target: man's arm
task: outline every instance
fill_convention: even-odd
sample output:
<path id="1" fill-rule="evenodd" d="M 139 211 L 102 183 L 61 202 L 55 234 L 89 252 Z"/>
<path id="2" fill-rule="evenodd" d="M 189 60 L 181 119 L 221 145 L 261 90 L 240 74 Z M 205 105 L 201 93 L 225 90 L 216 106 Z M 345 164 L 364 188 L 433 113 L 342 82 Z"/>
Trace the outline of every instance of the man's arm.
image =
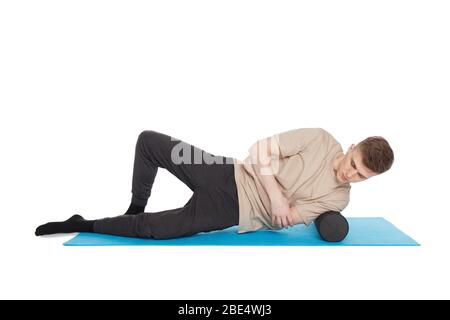
<path id="1" fill-rule="evenodd" d="M 276 158 L 280 158 L 279 146 L 275 139 L 265 138 L 267 139 L 260 140 L 253 144 L 249 150 L 251 163 L 254 167 L 254 169 L 258 171 L 261 177 L 262 183 L 268 195 L 270 200 L 274 199 L 278 199 L 283 197 L 281 187 L 275 179 L 273 174 L 272 167 L 272 157 Z"/>
<path id="2" fill-rule="evenodd" d="M 297 222 L 296 218 L 293 214 L 292 208 L 290 208 L 288 200 L 283 195 L 281 187 L 276 180 L 273 174 L 272 167 L 272 158 L 280 159 L 280 151 L 278 143 L 275 139 L 267 138 L 257 142 L 249 149 L 250 155 L 250 159 L 255 170 L 259 170 L 261 182 L 267 193 L 271 203 L 271 207 L 272 223 L 284 228 Z"/>

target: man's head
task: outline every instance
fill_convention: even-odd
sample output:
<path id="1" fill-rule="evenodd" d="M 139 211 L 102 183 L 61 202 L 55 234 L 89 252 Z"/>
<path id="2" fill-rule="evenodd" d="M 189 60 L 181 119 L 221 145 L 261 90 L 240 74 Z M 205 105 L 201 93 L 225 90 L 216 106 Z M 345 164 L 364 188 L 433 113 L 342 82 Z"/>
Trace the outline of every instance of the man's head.
<path id="1" fill-rule="evenodd" d="M 334 167 L 337 179 L 343 183 L 353 183 L 363 181 L 387 171 L 391 168 L 394 160 L 394 154 L 388 142 L 382 137 L 376 136 L 372 136 L 360 142 L 356 146 L 352 144 L 345 155 L 341 155 L 335 160 Z"/>

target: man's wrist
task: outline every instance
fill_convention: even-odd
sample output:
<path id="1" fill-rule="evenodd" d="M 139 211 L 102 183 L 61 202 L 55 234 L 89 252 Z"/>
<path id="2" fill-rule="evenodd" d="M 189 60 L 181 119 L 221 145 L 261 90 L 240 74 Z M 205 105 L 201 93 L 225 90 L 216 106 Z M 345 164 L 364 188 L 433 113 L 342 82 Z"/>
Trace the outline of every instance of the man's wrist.
<path id="1" fill-rule="evenodd" d="M 271 203 L 275 203 L 279 202 L 285 198 L 284 196 L 280 190 L 275 191 L 277 192 L 272 192 L 269 196 Z"/>

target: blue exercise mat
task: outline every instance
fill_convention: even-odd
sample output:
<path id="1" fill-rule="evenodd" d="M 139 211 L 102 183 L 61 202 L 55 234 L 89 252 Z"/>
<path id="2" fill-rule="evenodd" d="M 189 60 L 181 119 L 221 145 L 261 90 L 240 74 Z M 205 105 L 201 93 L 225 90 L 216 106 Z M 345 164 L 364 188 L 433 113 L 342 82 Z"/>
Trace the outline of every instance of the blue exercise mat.
<path id="1" fill-rule="evenodd" d="M 392 224 L 383 218 L 348 218 L 350 230 L 346 238 L 342 241 L 338 243 L 331 243 L 322 240 L 314 226 L 296 225 L 290 228 L 277 231 L 265 230 L 240 234 L 237 233 L 237 225 L 224 230 L 201 233 L 192 236 L 173 239 L 162 240 L 131 238 L 92 233 L 81 233 L 65 243 L 64 246 L 153 246 L 157 245 L 170 246 L 418 246 L 419 244 Z"/>

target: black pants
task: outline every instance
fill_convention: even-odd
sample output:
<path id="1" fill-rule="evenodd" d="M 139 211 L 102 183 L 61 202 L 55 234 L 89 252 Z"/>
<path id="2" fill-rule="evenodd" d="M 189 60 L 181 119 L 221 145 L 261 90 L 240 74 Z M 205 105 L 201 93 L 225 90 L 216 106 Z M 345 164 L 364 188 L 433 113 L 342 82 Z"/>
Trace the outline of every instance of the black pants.
<path id="1" fill-rule="evenodd" d="M 213 155 L 185 142 L 159 132 L 149 130 L 142 132 L 139 136 L 136 144 L 132 186 L 132 202 L 137 205 L 146 206 L 159 167 L 166 169 L 182 181 L 193 191 L 193 195 L 183 207 L 157 212 L 145 212 L 135 215 L 126 215 L 96 220 L 94 224 L 94 232 L 123 236 L 160 239 L 166 239 L 192 235 L 201 232 L 224 229 L 239 223 L 239 212 L 237 191 L 234 175 L 233 158 Z"/>

